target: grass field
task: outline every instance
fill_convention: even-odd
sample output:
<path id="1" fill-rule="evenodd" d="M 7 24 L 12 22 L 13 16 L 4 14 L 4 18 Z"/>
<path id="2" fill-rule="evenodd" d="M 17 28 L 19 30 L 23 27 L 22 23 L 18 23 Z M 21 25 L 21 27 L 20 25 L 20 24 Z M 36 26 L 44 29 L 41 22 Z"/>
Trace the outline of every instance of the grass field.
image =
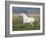
<path id="1" fill-rule="evenodd" d="M 23 23 L 23 17 L 21 16 L 12 16 L 12 19 L 13 23 L 12 21 L 13 27 L 13 29 L 11 30 L 15 31 L 19 31 L 30 30 L 39 30 L 40 28 L 40 17 L 38 16 L 34 16 L 35 20 L 34 24 L 33 22 L 33 28 L 32 25 L 29 23 Z"/>

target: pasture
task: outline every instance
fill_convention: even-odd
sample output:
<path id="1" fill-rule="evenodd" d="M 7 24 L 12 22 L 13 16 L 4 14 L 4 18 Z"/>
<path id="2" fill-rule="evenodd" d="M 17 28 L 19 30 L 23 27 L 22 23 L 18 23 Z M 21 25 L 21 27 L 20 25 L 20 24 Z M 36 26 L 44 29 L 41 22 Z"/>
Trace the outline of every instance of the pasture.
<path id="1" fill-rule="evenodd" d="M 12 26 L 13 29 L 11 30 L 15 31 L 19 31 L 30 30 L 40 30 L 40 17 L 38 16 L 31 16 L 35 18 L 35 22 L 33 22 L 33 28 L 31 24 L 32 23 L 23 23 L 23 16 L 12 16 L 12 20 L 13 28 Z M 31 17 L 30 15 L 29 17 Z"/>

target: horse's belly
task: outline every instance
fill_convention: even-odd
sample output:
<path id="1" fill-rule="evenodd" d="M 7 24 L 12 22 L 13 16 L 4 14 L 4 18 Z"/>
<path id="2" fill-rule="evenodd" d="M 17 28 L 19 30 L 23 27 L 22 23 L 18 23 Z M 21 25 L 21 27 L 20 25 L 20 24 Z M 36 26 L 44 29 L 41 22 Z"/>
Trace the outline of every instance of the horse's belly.
<path id="1" fill-rule="evenodd" d="M 26 19 L 25 20 L 24 18 L 23 23 L 30 23 L 30 20 Z"/>
<path id="2" fill-rule="evenodd" d="M 30 23 L 35 21 L 35 19 L 31 17 L 32 18 L 23 18 L 23 23 Z"/>

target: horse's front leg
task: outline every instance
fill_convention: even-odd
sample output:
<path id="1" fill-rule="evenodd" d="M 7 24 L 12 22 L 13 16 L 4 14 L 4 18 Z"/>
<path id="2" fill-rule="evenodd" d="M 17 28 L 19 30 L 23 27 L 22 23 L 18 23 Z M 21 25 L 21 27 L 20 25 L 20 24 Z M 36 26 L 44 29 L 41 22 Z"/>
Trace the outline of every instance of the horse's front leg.
<path id="1" fill-rule="evenodd" d="M 32 27 L 33 29 L 33 23 L 31 23 Z"/>

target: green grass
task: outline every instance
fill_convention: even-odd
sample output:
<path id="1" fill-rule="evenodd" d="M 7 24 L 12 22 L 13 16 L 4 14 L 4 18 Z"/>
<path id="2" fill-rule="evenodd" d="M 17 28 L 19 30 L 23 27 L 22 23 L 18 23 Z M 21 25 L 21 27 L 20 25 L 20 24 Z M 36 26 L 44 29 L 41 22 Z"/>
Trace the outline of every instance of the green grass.
<path id="1" fill-rule="evenodd" d="M 13 25 L 13 31 L 19 31 L 30 30 L 39 30 L 40 28 L 40 21 L 39 18 L 40 20 L 39 16 L 35 16 L 34 19 L 35 17 L 35 22 L 33 24 L 33 28 L 32 25 L 29 23 L 23 23 L 23 17 L 21 16 L 15 16 L 11 17 L 14 19 L 12 19 L 13 23 L 12 21 Z M 37 20 L 38 18 L 38 22 Z"/>

